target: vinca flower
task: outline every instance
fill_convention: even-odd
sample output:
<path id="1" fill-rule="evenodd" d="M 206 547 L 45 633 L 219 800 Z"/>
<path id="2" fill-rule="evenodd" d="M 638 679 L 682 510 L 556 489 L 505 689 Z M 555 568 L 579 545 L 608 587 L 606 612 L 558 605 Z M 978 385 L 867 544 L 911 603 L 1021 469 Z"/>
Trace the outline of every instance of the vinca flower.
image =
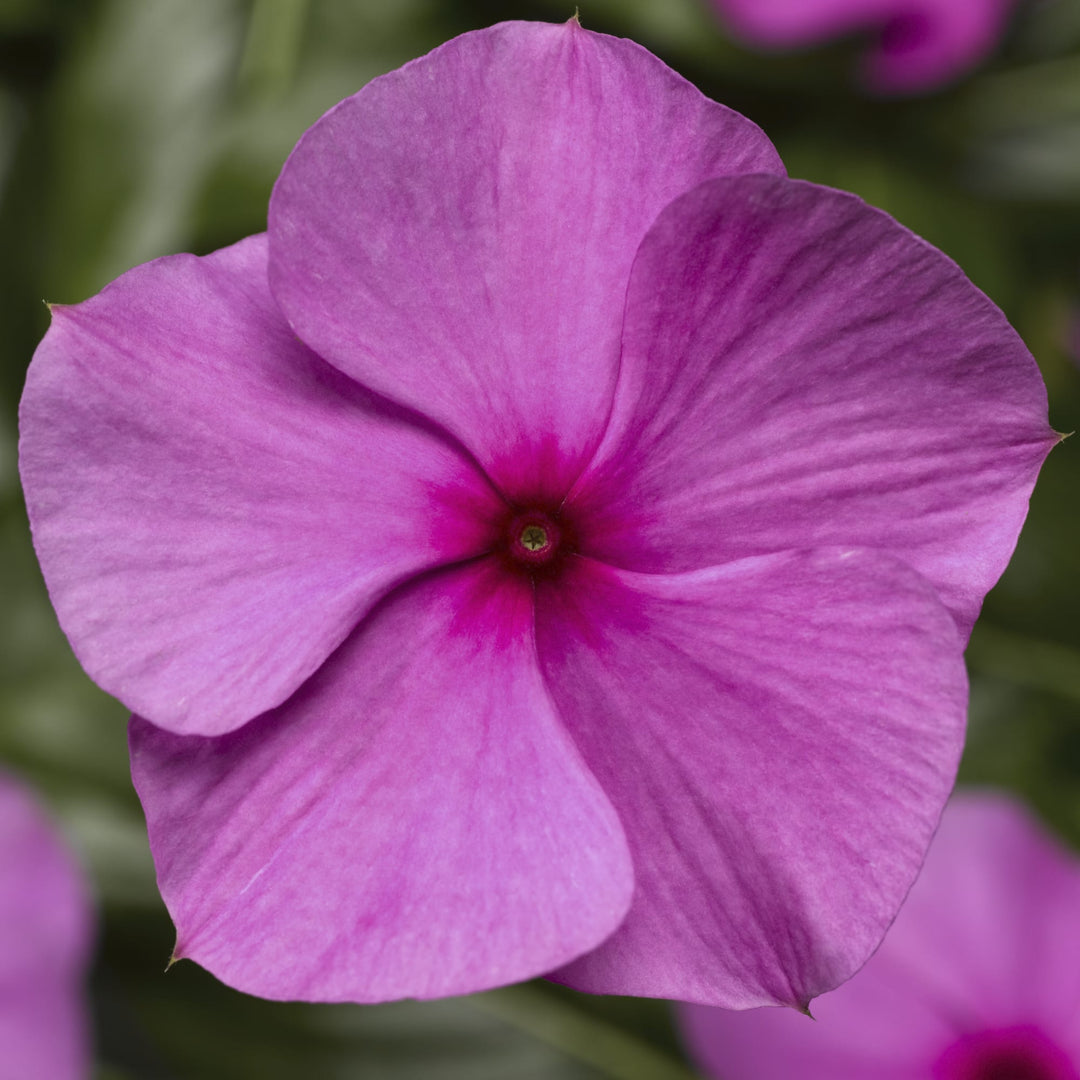
<path id="1" fill-rule="evenodd" d="M 82 879 L 73 859 L 28 792 L 10 776 L 0 772 L 0 1077 L 8 1080 L 81 1080 L 89 1075 L 89 1055 L 81 983 L 88 958 L 90 931 L 89 905 Z"/>
<path id="2" fill-rule="evenodd" d="M 302 136 L 270 199 L 268 232 L 204 257 L 170 256 L 131 270 L 85 303 L 58 308 L 30 369 L 21 411 L 21 465 L 37 550 L 60 621 L 88 673 L 133 710 L 130 751 L 163 896 L 177 928 L 177 949 L 235 987 L 270 998 L 369 1001 L 466 993 L 543 974 L 581 990 L 679 998 L 733 1006 L 805 1002 L 849 977 L 876 946 L 915 876 L 951 786 L 962 741 L 967 687 L 961 652 L 983 597 L 1009 560 L 1041 461 L 1055 441 L 1036 364 L 998 310 L 942 255 L 857 197 L 787 178 L 773 147 L 754 124 L 710 100 L 634 43 L 590 33 L 569 24 L 507 23 L 460 37 L 342 101 Z"/>
<path id="3" fill-rule="evenodd" d="M 878 39 L 864 60 L 863 76 L 870 87 L 884 93 L 910 93 L 933 89 L 956 78 L 987 57 L 1000 39 L 1017 0 L 714 0 L 716 7 L 733 31 L 748 43 L 766 47 L 786 48 L 812 45 L 861 30 L 877 31 Z"/>
<path id="4" fill-rule="evenodd" d="M 709 1074 L 729 1080 L 947 1080 L 1078 1080 L 1080 1071 L 1080 861 L 1047 836 L 1024 809 L 1005 796 L 981 793 L 958 796 L 946 811 L 920 878 L 876 955 L 851 981 L 814 1003 L 816 1022 L 787 1010 L 763 1009 L 740 1014 L 696 1006 L 685 1006 L 681 1014 L 689 1044 Z"/>

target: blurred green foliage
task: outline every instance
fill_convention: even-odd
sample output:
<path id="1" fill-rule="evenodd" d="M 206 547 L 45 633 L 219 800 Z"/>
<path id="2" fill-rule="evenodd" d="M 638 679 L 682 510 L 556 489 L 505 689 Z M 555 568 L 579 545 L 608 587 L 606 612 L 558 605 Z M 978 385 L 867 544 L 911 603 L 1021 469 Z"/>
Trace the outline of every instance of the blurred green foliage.
<path id="1" fill-rule="evenodd" d="M 572 1080 L 609 1076 L 669 1080 L 687 1077 L 664 1003 L 579 996 L 544 983 L 453 1001 L 372 1007 L 286 1005 L 263 1002 L 228 990 L 191 964 L 164 973 L 172 928 L 156 893 L 140 811 L 128 778 L 124 711 L 85 680 L 55 623 L 31 549 L 15 469 L 15 411 L 26 365 L 48 322 L 44 301 L 78 302 L 134 263 L 177 250 L 206 252 L 264 227 L 269 190 L 293 142 L 324 110 L 368 81 L 457 33 L 507 18 L 566 19 L 573 4 L 534 0 L 0 0 L 0 563 L 5 615 L 0 633 L 0 756 L 39 785 L 89 868 L 103 919 L 92 989 L 100 1078 L 378 1078 Z M 792 174 L 858 192 L 949 253 L 1003 307 L 1040 361 L 1050 392 L 1052 423 L 1064 432 L 1080 424 L 1080 375 L 1068 351 L 1075 343 L 1080 272 L 1080 0 L 1043 0 L 1022 6 L 996 58 L 954 88 L 922 98 L 882 102 L 861 97 L 849 78 L 859 42 L 844 42 L 806 54 L 761 57 L 727 41 L 704 0 L 581 0 L 585 26 L 636 38 L 713 96 L 756 120 L 775 141 Z M 1080 458 L 1070 440 L 1050 456 L 1013 564 L 990 598 L 969 650 L 972 690 L 970 737 L 961 779 L 1020 791 L 1072 844 L 1080 844 Z"/>

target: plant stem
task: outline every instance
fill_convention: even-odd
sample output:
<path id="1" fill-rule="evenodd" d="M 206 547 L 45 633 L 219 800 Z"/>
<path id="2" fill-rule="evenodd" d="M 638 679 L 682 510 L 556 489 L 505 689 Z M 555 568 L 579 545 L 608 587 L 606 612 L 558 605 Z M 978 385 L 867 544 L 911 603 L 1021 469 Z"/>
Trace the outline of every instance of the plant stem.
<path id="1" fill-rule="evenodd" d="M 556 1048 L 569 1057 L 589 1066 L 611 1080 L 698 1080 L 698 1075 L 649 1044 L 619 1028 L 562 1002 L 553 995 L 528 985 L 519 985 L 474 996 L 468 1000 L 477 1008 Z"/>

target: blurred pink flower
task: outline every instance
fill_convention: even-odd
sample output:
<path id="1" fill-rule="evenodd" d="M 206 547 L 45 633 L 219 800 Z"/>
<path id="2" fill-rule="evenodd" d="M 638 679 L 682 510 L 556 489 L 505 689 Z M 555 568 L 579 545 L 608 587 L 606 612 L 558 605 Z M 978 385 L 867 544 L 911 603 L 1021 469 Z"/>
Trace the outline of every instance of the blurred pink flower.
<path id="1" fill-rule="evenodd" d="M 8 775 L 0 771 L 0 1080 L 79 1080 L 89 1075 L 89 1056 L 82 986 L 89 949 L 90 927 L 89 905 L 83 881 L 72 857 L 27 791 Z"/>
<path id="2" fill-rule="evenodd" d="M 690 1047 L 708 1073 L 724 1080 L 1003 1080 L 1079 1080 L 1080 1057 L 1080 860 L 1051 841 L 1023 808 L 1001 795 L 968 794 L 956 797 L 946 811 L 922 873 L 880 949 L 852 980 L 814 1003 L 816 1022 L 788 1010 L 762 1009 L 740 1014 L 697 1006 L 685 1006 L 680 1014 Z"/>
<path id="3" fill-rule="evenodd" d="M 783 48 L 816 44 L 860 30 L 879 31 L 877 43 L 865 58 L 863 74 L 869 87 L 883 93 L 909 93 L 935 88 L 961 75 L 984 59 L 995 47 L 1017 0 L 712 0 L 732 30 L 749 44 Z"/>
<path id="4" fill-rule="evenodd" d="M 22 469 L 37 548 L 59 617 L 89 673 L 132 708 L 131 749 L 163 895 L 178 928 L 177 955 L 194 958 L 230 984 L 269 997 L 368 1001 L 462 993 L 546 973 L 581 990 L 677 997 L 736 1006 L 804 1001 L 846 979 L 875 947 L 915 875 L 954 777 L 967 697 L 961 651 L 983 596 L 1007 563 L 1052 434 L 1036 364 L 998 311 L 947 258 L 853 196 L 787 179 L 768 139 L 632 43 L 587 32 L 568 25 L 510 23 L 464 36 L 370 85 L 316 122 L 288 159 L 271 199 L 268 232 L 202 259 L 177 255 L 134 269 L 84 304 L 59 309 L 30 369 L 22 407 Z"/>

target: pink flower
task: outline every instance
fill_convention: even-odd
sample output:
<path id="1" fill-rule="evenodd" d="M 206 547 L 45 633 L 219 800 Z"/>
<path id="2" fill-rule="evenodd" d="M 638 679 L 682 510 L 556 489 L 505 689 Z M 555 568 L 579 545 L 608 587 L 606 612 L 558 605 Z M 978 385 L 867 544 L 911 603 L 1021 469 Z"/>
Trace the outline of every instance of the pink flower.
<path id="1" fill-rule="evenodd" d="M 876 955 L 850 982 L 815 1002 L 816 1022 L 787 1010 L 765 1009 L 739 1014 L 698 1006 L 686 1006 L 681 1014 L 688 1041 L 708 1073 L 729 1080 L 1036 1080 L 1078 1080 L 1080 1068 L 1080 861 L 1053 842 L 1020 806 L 1002 796 L 981 794 L 958 796 L 946 812 L 920 878 Z"/>
<path id="2" fill-rule="evenodd" d="M 71 1080 L 89 1076 L 89 1056 L 81 984 L 88 957 L 90 930 L 89 904 L 82 879 L 70 854 L 27 791 L 6 774 L 0 773 L 0 1077 L 12 1080 Z"/>
<path id="3" fill-rule="evenodd" d="M 815 44 L 857 31 L 871 29 L 879 32 L 878 42 L 865 58 L 863 76 L 870 87 L 884 93 L 908 93 L 931 89 L 947 83 L 982 61 L 996 46 L 1017 0 L 712 0 L 734 32 L 749 43 L 767 47 L 789 48 Z"/>
<path id="4" fill-rule="evenodd" d="M 787 179 L 766 137 L 631 43 L 568 25 L 509 23 L 458 38 L 338 104 L 300 140 L 270 200 L 269 232 L 204 258 L 178 255 L 134 269 L 84 304 L 59 309 L 33 361 L 22 406 L 22 468 L 37 548 L 58 614 L 88 672 L 135 711 L 130 745 L 163 895 L 178 929 L 177 949 L 234 986 L 269 997 L 370 1001 L 462 993 L 546 973 L 581 990 L 676 997 L 736 1006 L 805 1001 L 850 976 L 876 945 L 913 880 L 955 775 L 967 693 L 961 651 L 984 594 L 1008 562 L 1040 463 L 1054 441 L 1037 366 L 997 309 L 943 256 L 853 196 Z"/>

